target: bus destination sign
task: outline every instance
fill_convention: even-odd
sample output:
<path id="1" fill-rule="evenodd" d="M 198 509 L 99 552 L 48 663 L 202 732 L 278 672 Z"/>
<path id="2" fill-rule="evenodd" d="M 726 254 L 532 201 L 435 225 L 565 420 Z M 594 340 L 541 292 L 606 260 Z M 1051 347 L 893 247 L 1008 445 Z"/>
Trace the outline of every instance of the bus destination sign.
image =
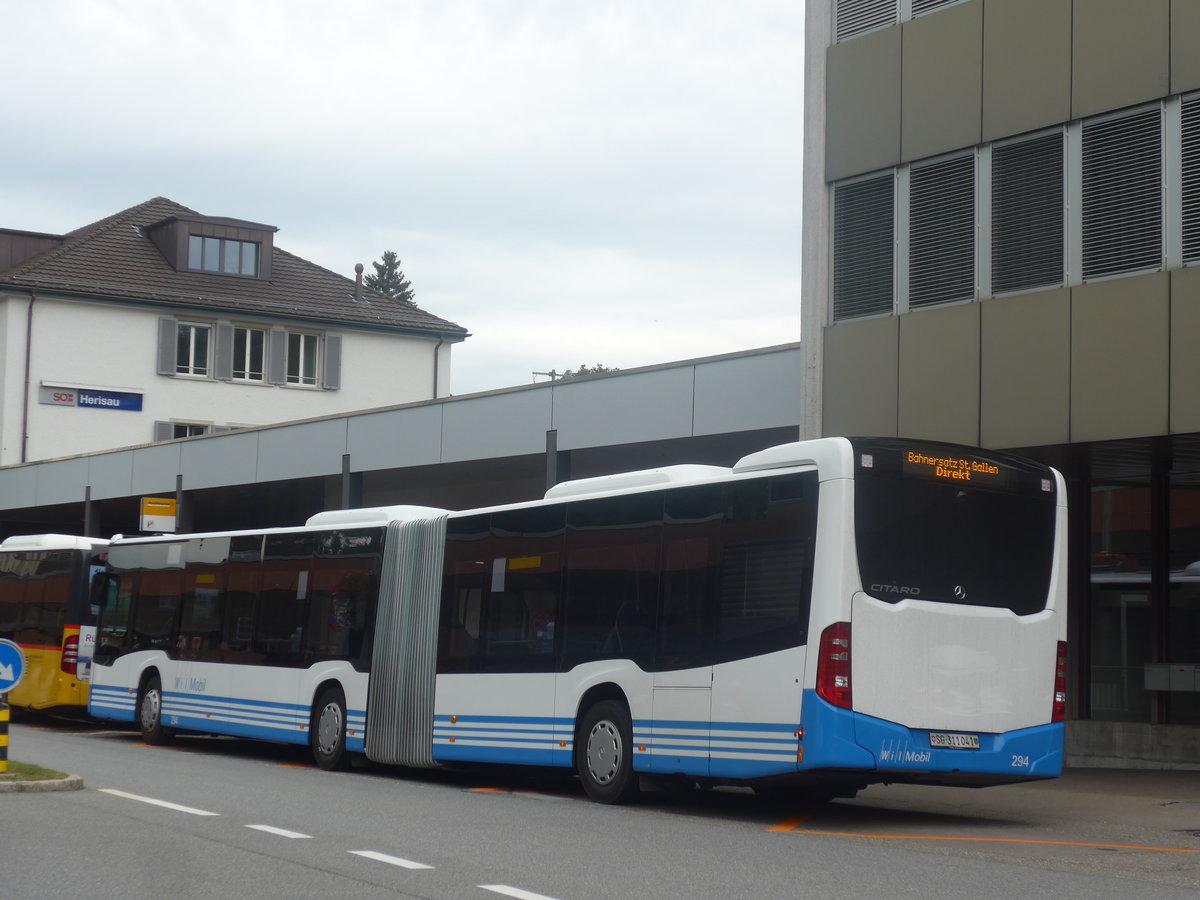
<path id="1" fill-rule="evenodd" d="M 903 461 L 905 473 L 929 477 L 940 480 L 995 483 L 1001 474 L 1000 467 L 984 459 L 965 457 L 949 457 L 931 456 L 919 451 L 909 450 L 904 453 Z"/>

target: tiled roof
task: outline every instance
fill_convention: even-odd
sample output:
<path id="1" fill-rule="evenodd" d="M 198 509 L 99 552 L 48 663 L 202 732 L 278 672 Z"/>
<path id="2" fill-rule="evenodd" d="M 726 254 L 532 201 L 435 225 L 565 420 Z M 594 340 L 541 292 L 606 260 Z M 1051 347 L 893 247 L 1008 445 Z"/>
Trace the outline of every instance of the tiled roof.
<path id="1" fill-rule="evenodd" d="M 427 332 L 458 340 L 468 336 L 465 328 L 424 311 L 412 302 L 398 301 L 363 287 L 361 301 L 355 302 L 355 281 L 274 247 L 269 281 L 174 269 L 146 234 L 147 228 L 168 218 L 199 215 L 167 198 L 158 197 L 65 234 L 63 243 L 0 273 L 0 290 L 4 285 L 151 302 L 158 304 L 239 314 L 328 321 L 393 330 Z"/>

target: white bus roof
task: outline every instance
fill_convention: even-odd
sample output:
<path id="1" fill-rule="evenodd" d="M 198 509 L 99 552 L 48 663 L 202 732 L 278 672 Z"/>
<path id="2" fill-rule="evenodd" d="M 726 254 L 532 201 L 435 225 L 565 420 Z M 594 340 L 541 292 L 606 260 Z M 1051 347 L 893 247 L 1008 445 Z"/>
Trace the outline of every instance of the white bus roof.
<path id="1" fill-rule="evenodd" d="M 103 539 L 57 534 L 38 534 L 34 535 L 19 535 L 6 538 L 0 543 L 0 551 L 86 550 L 107 546 L 110 541 Z"/>
<path id="2" fill-rule="evenodd" d="M 592 494 L 627 491 L 632 489 L 656 486 L 666 486 L 704 482 L 730 475 L 731 469 L 711 465 L 685 464 L 565 481 L 555 485 L 546 491 L 545 500 L 558 499 Z"/>
<path id="3" fill-rule="evenodd" d="M 306 521 L 306 526 L 317 526 L 324 527 L 385 525 L 394 521 L 406 521 L 444 516 L 449 512 L 441 508 L 413 505 L 395 505 L 389 506 L 324 511 L 310 516 Z"/>

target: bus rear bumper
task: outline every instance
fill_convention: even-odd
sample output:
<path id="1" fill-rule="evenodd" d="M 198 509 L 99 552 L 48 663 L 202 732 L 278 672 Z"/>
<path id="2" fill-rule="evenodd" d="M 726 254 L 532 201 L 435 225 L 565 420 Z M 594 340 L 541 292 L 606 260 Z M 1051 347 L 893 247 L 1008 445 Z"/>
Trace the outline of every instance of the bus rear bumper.
<path id="1" fill-rule="evenodd" d="M 871 760 L 863 769 L 874 770 L 877 781 L 922 782 L 979 786 L 1057 777 L 1063 772 L 1064 723 L 1045 724 L 1001 733 L 917 729 L 833 707 L 814 695 L 805 697 L 804 722 L 806 741 L 816 752 L 806 752 L 802 768 L 844 768 L 850 759 Z M 959 744 L 953 748 L 937 744 Z M 849 764 L 858 769 L 862 762 Z"/>

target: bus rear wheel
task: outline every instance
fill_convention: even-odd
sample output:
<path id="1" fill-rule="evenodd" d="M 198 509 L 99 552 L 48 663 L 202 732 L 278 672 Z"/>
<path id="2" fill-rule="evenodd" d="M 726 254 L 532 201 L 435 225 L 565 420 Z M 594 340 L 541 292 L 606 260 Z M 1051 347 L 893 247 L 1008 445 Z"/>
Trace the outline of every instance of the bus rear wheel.
<path id="1" fill-rule="evenodd" d="M 593 801 L 610 804 L 633 803 L 639 792 L 638 778 L 632 768 L 632 731 L 630 714 L 624 705 L 616 701 L 606 700 L 591 706 L 581 721 L 576 742 L 576 766 L 585 791 Z"/>
<path id="2" fill-rule="evenodd" d="M 143 738 L 148 744 L 160 745 L 168 742 L 173 736 L 173 732 L 163 726 L 162 718 L 163 693 L 159 676 L 155 675 L 149 678 L 142 688 L 137 700 L 137 720 Z"/>
<path id="3" fill-rule="evenodd" d="M 321 691 L 313 709 L 310 731 L 310 745 L 315 762 L 324 770 L 341 770 L 349 767 L 350 759 L 346 746 L 346 704 L 343 691 L 338 687 L 328 687 Z"/>

